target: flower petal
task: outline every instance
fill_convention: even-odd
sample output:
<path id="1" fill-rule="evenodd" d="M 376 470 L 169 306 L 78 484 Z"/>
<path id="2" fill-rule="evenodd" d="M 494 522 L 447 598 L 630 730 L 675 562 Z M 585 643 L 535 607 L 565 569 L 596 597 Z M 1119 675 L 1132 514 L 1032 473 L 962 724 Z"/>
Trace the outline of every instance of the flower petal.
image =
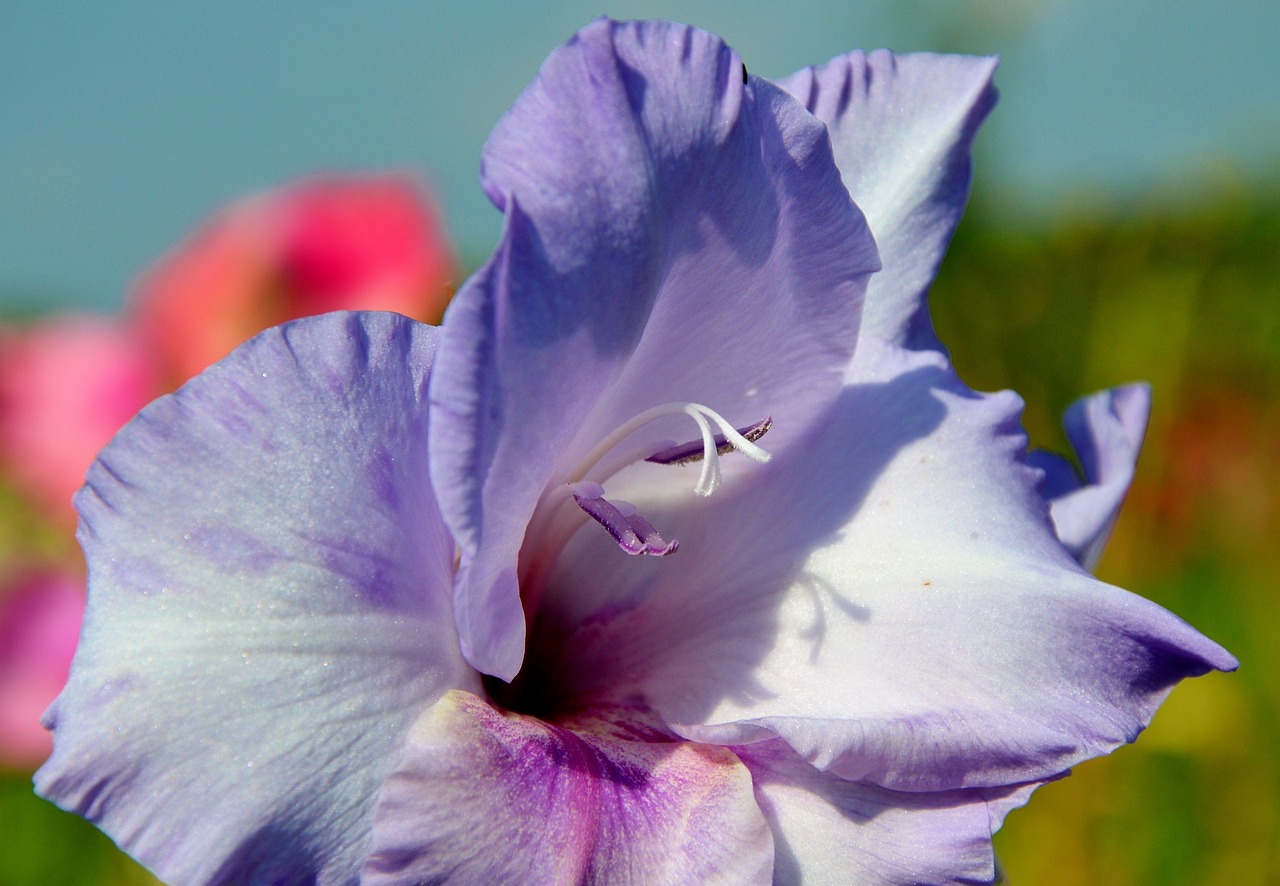
<path id="1" fill-rule="evenodd" d="M 1036 785 L 929 793 L 896 792 L 862 782 L 848 781 L 813 768 L 782 743 L 773 740 L 737 750 L 751 772 L 760 805 L 773 830 L 775 843 L 774 884 L 840 884 L 851 883 L 908 886 L 992 883 L 997 873 L 991 839 L 1008 809 L 1023 805 Z"/>
<path id="2" fill-rule="evenodd" d="M 1046 478 L 1042 491 L 1049 503 L 1056 531 L 1063 544 L 1086 569 L 1092 570 L 1099 560 L 1112 531 L 1133 476 L 1150 412 L 1151 397 L 1149 385 L 1133 384 L 1097 393 L 1077 401 L 1067 410 L 1064 420 L 1068 436 L 1078 455 L 1084 472 L 1084 483 L 1065 459 L 1041 450 L 1033 451 L 1029 457 L 1030 463 L 1045 470 Z"/>
<path id="3" fill-rule="evenodd" d="M 477 683 L 458 655 L 449 602 L 453 545 L 439 518 L 427 473 L 425 385 L 437 341 L 436 330 L 392 314 L 333 314 L 268 330 L 172 395 L 153 403 L 102 452 L 77 500 L 90 576 L 89 605 L 69 684 L 45 718 L 55 734 L 53 757 L 35 776 L 39 792 L 94 822 L 163 879 L 181 882 L 353 881 L 367 846 L 374 798 L 410 725 L 445 689 Z"/>
<path id="4" fill-rule="evenodd" d="M 551 578 L 534 638 L 543 672 L 561 675 L 549 694 L 581 704 L 597 697 L 640 695 L 681 734 L 692 740 L 736 744 L 780 736 L 818 767 L 899 790 L 930 791 L 1041 780 L 1136 737 L 1174 683 L 1184 677 L 1236 666 L 1232 656 L 1160 607 L 1085 575 L 1058 543 L 1035 485 L 1040 474 L 1022 462 L 1026 439 L 1017 426 L 1021 403 L 1012 395 L 978 396 L 962 386 L 940 354 L 862 341 L 846 390 L 827 423 L 803 445 L 781 450 L 733 494 L 693 505 L 646 503 L 633 491 L 627 496 L 683 544 L 661 569 L 632 559 L 624 569 L 602 555 L 597 541 L 579 532 Z"/>
<path id="5" fill-rule="evenodd" d="M 881 50 L 867 54 L 858 51 L 836 58 L 822 67 L 803 69 L 780 83 L 829 127 L 837 163 L 850 194 L 865 214 L 880 251 L 883 268 L 869 283 L 863 317 L 863 331 L 913 349 L 942 349 L 933 332 L 926 297 L 967 200 L 971 177 L 970 147 L 977 130 L 997 98 L 991 82 L 997 59 L 924 54 L 897 55 Z"/>
<path id="6" fill-rule="evenodd" d="M 413 726 L 403 761 L 382 789 L 375 819 L 373 849 L 362 873 L 362 882 L 384 886 L 456 881 L 470 883 L 767 883 L 774 849 L 768 827 L 754 801 L 750 773 L 729 750 L 685 742 L 640 740 L 604 723 L 569 729 L 519 715 L 502 715 L 471 694 L 453 691 Z"/>
<path id="7" fill-rule="evenodd" d="M 642 410 L 672 401 L 705 403 L 739 426 L 773 415 L 776 428 L 800 429 L 836 391 L 855 342 L 860 293 L 878 261 L 865 222 L 840 182 L 823 127 L 773 84 L 745 77 L 738 57 L 715 36 L 676 24 L 598 21 L 556 52 L 492 134 L 484 156 L 484 188 L 506 215 L 505 235 L 494 257 L 458 294 L 445 320 L 446 335 L 432 383 L 432 470 L 443 513 L 462 550 L 455 606 L 464 653 L 479 670 L 510 680 L 522 663 L 524 631 L 516 568 L 526 528 L 545 489 L 566 481 L 594 446 Z M 687 419 L 654 436 L 687 440 L 692 429 Z"/>

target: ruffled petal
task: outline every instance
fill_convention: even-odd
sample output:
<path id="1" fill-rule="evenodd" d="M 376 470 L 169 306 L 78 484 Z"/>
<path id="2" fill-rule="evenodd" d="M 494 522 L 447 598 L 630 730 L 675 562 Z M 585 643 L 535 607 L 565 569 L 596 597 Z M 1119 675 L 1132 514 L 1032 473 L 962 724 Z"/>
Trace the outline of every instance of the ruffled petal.
<path id="1" fill-rule="evenodd" d="M 412 722 L 445 690 L 478 682 L 459 657 L 448 598 L 454 546 L 438 515 L 427 471 L 425 384 L 437 342 L 437 330 L 392 314 L 333 314 L 268 330 L 172 395 L 153 403 L 104 449 L 77 501 L 90 577 L 89 605 L 69 684 L 45 717 L 55 736 L 53 757 L 35 776 L 39 792 L 91 820 L 163 879 L 176 882 L 354 882 L 368 843 L 374 799 Z"/>
<path id="2" fill-rule="evenodd" d="M 772 414 L 777 434 L 797 431 L 836 392 L 856 339 L 858 308 L 866 276 L 879 265 L 864 221 L 839 180 L 824 128 L 781 90 L 762 80 L 746 79 L 738 57 L 715 36 L 673 24 L 597 21 L 552 55 L 491 136 L 484 155 L 484 188 L 506 215 L 504 238 L 493 258 L 458 294 L 445 320 L 447 334 L 432 381 L 432 470 L 443 513 L 462 550 L 455 606 L 464 653 L 476 668 L 509 680 L 522 664 L 524 629 L 516 569 L 524 534 L 544 489 L 566 481 L 593 447 L 628 419 L 649 408 L 672 401 L 705 403 L 740 427 Z M 694 426 L 687 418 L 653 430 L 654 438 L 688 439 Z"/>
<path id="3" fill-rule="evenodd" d="M 802 445 L 780 452 L 733 493 L 693 505 L 647 503 L 633 490 L 627 496 L 682 544 L 680 553 L 658 564 L 630 559 L 625 568 L 603 555 L 611 541 L 578 533 L 552 576 L 534 638 L 550 696 L 583 705 L 596 698 L 640 696 L 689 739 L 735 745 L 780 736 L 818 767 L 899 790 L 933 791 L 1041 780 L 1136 737 L 1172 686 L 1181 678 L 1237 665 L 1229 654 L 1157 605 L 1099 582 L 1083 572 L 1058 543 L 1036 485 L 1040 473 L 1024 464 L 1019 400 L 1012 395 L 976 396 L 957 380 L 942 355 L 862 341 L 844 394 L 826 423 Z"/>
<path id="4" fill-rule="evenodd" d="M 566 728 L 519 715 L 503 715 L 469 693 L 453 692 L 427 712 L 413 727 L 404 757 L 380 794 L 375 820 L 373 848 L 362 875 L 362 883 L 396 886 L 452 881 L 468 883 L 768 883 L 774 848 L 769 829 L 753 798 L 751 776 L 741 762 L 726 749 L 636 735 L 600 721 Z"/>
<path id="5" fill-rule="evenodd" d="M 913 349 L 942 349 L 933 331 L 926 296 L 967 201 L 971 178 L 970 147 L 978 128 L 995 103 L 997 95 L 991 81 L 998 59 L 924 54 L 897 55 L 881 50 L 867 54 L 858 51 L 836 58 L 822 67 L 803 69 L 780 83 L 829 127 L 837 164 L 852 197 L 865 214 L 880 251 L 883 268 L 869 283 L 863 317 L 864 332 Z"/>
<path id="6" fill-rule="evenodd" d="M 1052 519 L 1060 540 L 1083 567 L 1092 570 L 1100 558 L 1113 529 L 1135 470 L 1150 412 L 1151 398 L 1150 387 L 1145 384 L 1133 384 L 1097 393 L 1077 401 L 1066 412 L 1064 422 L 1069 439 L 1075 448 L 1084 472 L 1083 482 L 1068 461 L 1039 449 L 1029 455 L 1029 462 L 1045 471 L 1042 493 L 1050 503 Z"/>
<path id="7" fill-rule="evenodd" d="M 1008 809 L 1023 805 L 1036 785 L 929 793 L 896 792 L 862 782 L 844 780 L 811 767 L 781 742 L 772 741 L 737 749 L 753 776 L 757 799 L 774 833 L 775 853 L 774 884 L 879 884 L 883 886 L 921 886 L 992 883 L 997 875 L 991 839 Z"/>

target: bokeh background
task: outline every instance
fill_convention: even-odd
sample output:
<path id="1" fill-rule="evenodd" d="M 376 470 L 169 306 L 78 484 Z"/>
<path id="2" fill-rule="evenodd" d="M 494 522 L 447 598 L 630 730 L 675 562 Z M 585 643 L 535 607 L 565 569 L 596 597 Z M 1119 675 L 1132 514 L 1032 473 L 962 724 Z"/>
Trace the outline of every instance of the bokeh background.
<path id="1" fill-rule="evenodd" d="M 498 237 L 499 218 L 480 194 L 476 176 L 483 137 L 551 49 L 594 16 L 681 18 L 720 33 L 739 50 L 753 73 L 780 76 L 854 47 L 999 53 L 1001 100 L 977 144 L 975 196 L 933 293 L 935 320 L 963 378 L 978 389 L 1016 388 L 1027 400 L 1026 425 L 1034 444 L 1066 451 L 1058 416 L 1077 395 L 1139 378 L 1153 382 L 1156 403 L 1137 479 L 1099 574 L 1164 604 L 1231 649 L 1244 662 L 1239 674 L 1210 676 L 1179 687 L 1140 742 L 1039 791 L 996 838 L 1012 884 L 1280 884 L 1280 599 L 1280 185 L 1280 5 L 1268 0 L 1131 2 L 1048 0 L 796 0 L 790 4 L 738 2 L 384 3 L 362 9 L 340 3 L 50 4 L 10 0 L 0 7 L 0 320 L 12 329 L 62 311 L 121 312 L 139 274 L 217 209 L 238 198 L 324 172 L 392 169 L 414 176 L 435 194 L 463 269 L 476 267 Z M 11 764 L 0 779 L 0 884 L 151 882 L 99 833 L 29 794 L 29 770 Z M 70 556 L 64 536 L 40 523 L 20 490 L 0 482 L 0 581 L 22 563 Z"/>

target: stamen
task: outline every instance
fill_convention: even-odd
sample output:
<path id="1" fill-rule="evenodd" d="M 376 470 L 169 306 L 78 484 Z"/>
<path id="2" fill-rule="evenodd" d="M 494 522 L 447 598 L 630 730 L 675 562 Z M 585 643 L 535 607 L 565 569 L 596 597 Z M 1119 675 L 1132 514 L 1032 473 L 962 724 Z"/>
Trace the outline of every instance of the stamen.
<path id="1" fill-rule="evenodd" d="M 697 441 L 669 447 L 647 457 L 645 461 L 661 464 L 686 464 L 698 461 L 703 461 L 703 468 L 695 490 L 700 496 L 709 496 L 720 486 L 721 478 L 718 456 L 737 450 L 758 461 L 767 462 L 772 455 L 753 443 L 768 431 L 772 423 L 771 417 L 741 429 L 735 429 L 710 410 L 705 410 L 721 429 L 723 433 L 712 436 L 705 420 L 701 414 L 695 415 L 702 433 L 701 447 Z"/>
<path id="2" fill-rule="evenodd" d="M 705 448 L 701 440 L 672 446 L 645 458 L 650 463 L 682 465 L 705 459 Z M 772 426 L 772 417 L 766 418 L 749 426 L 736 429 L 747 441 L 753 442 L 763 437 Z M 724 455 L 738 448 L 723 434 L 717 434 L 715 438 L 717 455 Z"/>
<path id="3" fill-rule="evenodd" d="M 702 439 L 703 469 L 695 489 L 700 495 L 710 495 L 719 485 L 718 455 L 728 451 L 722 447 L 727 446 L 758 462 L 769 462 L 772 454 L 753 443 L 768 431 L 772 423 L 771 417 L 738 431 L 717 412 L 700 404 L 688 402 L 673 402 L 648 409 L 624 423 L 599 443 L 570 474 L 566 482 L 574 483 L 585 479 L 601 460 L 624 439 L 635 431 L 657 419 L 672 415 L 685 414 L 697 421 Z M 665 448 L 655 456 L 649 455 L 646 460 L 662 463 L 673 463 L 658 458 L 673 450 L 694 447 L 695 443 L 684 446 Z M 716 424 L 721 433 L 713 436 L 707 423 L 708 419 Z M 699 460 L 696 456 L 688 461 Z"/>
<path id="4" fill-rule="evenodd" d="M 679 544 L 678 540 L 665 541 L 651 524 L 638 514 L 634 506 L 625 501 L 611 502 L 603 497 L 603 489 L 596 484 L 581 482 L 569 487 L 575 501 L 582 510 L 604 527 L 624 551 L 632 555 L 666 556 L 677 551 Z"/>
<path id="5" fill-rule="evenodd" d="M 718 456 L 737 450 L 756 461 L 767 462 L 773 456 L 755 443 L 771 428 L 772 418 L 767 418 L 741 429 L 736 429 L 714 410 L 697 403 L 673 402 L 648 409 L 624 423 L 597 444 L 559 486 L 549 491 L 538 504 L 532 524 L 538 524 L 541 530 L 532 541 L 531 549 L 542 550 L 544 545 L 558 551 L 578 527 L 566 512 L 556 512 L 566 492 L 571 495 L 579 508 L 606 529 L 623 550 L 634 555 L 666 556 L 678 550 L 678 540 L 667 541 L 629 503 L 608 501 L 600 484 L 623 466 L 642 460 L 662 464 L 684 464 L 702 460 L 702 469 L 694 491 L 701 496 L 709 496 L 719 487 L 722 477 Z M 660 444 L 656 454 L 652 445 L 633 452 L 613 451 L 633 433 L 657 419 L 679 414 L 688 415 L 698 426 L 701 440 L 677 446 L 667 443 Z M 713 433 L 712 422 L 720 433 Z"/>

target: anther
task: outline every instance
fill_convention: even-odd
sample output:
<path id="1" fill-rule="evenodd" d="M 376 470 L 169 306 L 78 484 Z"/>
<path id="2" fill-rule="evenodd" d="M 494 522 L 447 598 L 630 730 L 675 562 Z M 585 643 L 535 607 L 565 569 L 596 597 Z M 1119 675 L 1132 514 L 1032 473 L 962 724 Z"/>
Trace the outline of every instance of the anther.
<path id="1" fill-rule="evenodd" d="M 584 482 L 569 486 L 575 501 L 582 510 L 605 528 L 623 550 L 632 555 L 664 556 L 677 552 L 679 540 L 665 541 L 653 525 L 638 514 L 634 506 L 624 501 L 611 502 L 603 497 L 603 489 L 596 484 Z"/>
<path id="2" fill-rule="evenodd" d="M 769 462 L 771 454 L 755 444 L 772 426 L 771 416 L 741 429 L 734 428 L 712 410 L 695 405 L 696 414 L 689 410 L 698 422 L 702 440 L 668 447 L 645 458 L 650 463 L 682 465 L 700 461 L 704 464 L 695 491 L 701 496 L 709 496 L 719 487 L 721 480 L 718 457 L 732 451 L 738 451 L 758 462 Z M 716 423 L 721 432 L 712 436 L 706 417 Z"/>
<path id="3" fill-rule="evenodd" d="M 646 457 L 645 461 L 653 463 L 683 465 L 703 460 L 706 456 L 706 450 L 702 440 L 670 447 Z M 747 441 L 753 443 L 763 437 L 771 427 L 773 418 L 768 417 L 751 425 L 735 430 Z M 738 448 L 725 434 L 717 434 L 714 438 L 717 454 L 724 455 Z"/>

